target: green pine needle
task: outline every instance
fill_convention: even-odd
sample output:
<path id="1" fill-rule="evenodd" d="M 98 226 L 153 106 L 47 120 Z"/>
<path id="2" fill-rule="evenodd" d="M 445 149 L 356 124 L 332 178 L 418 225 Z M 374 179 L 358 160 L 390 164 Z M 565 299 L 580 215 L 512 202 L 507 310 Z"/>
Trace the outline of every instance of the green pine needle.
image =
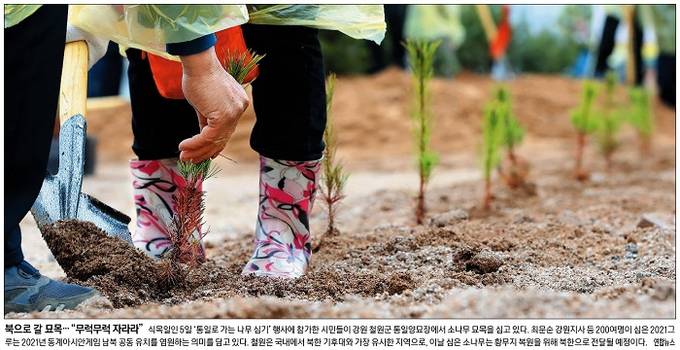
<path id="1" fill-rule="evenodd" d="M 432 115 L 429 107 L 430 101 L 430 97 L 429 82 L 433 75 L 433 62 L 435 53 L 441 41 L 432 42 L 415 40 L 407 40 L 404 45 L 407 51 L 409 59 L 409 64 L 413 73 L 414 79 L 414 106 L 412 114 L 412 118 L 414 123 L 414 136 L 418 159 L 417 161 L 420 173 L 423 178 L 424 184 L 428 182 L 434 168 L 438 162 L 438 157 L 432 149 L 430 145 L 431 139 Z"/>
<path id="2" fill-rule="evenodd" d="M 596 121 L 593 117 L 593 103 L 597 95 L 597 89 L 595 84 L 591 81 L 584 81 L 582 89 L 583 91 L 581 101 L 578 107 L 571 112 L 571 120 L 572 124 L 577 131 L 584 134 L 589 134 L 595 131 L 597 127 Z"/>
<path id="3" fill-rule="evenodd" d="M 501 159 L 499 149 L 502 143 L 502 122 L 501 117 L 498 112 L 498 101 L 493 101 L 485 107 L 483 123 L 482 165 L 484 177 L 486 180 L 490 179 L 492 172 L 499 164 Z"/>
<path id="4" fill-rule="evenodd" d="M 638 133 L 644 137 L 650 137 L 653 131 L 654 127 L 650 97 L 646 89 L 639 87 L 632 87 L 629 91 L 629 96 L 631 107 L 626 118 L 629 122 L 638 132 Z"/>
<path id="5" fill-rule="evenodd" d="M 225 55 L 225 61 L 222 63 L 228 73 L 238 82 L 242 84 L 248 75 L 264 57 L 264 55 L 258 55 L 249 50 L 247 52 L 243 52 L 239 54 L 235 54 L 227 51 Z M 251 59 L 247 60 L 250 55 Z"/>
<path id="6" fill-rule="evenodd" d="M 186 179 L 199 179 L 203 181 L 216 175 L 220 172 L 220 169 L 212 163 L 210 159 L 197 163 L 178 161 L 178 170 L 182 176 Z"/>
<path id="7" fill-rule="evenodd" d="M 524 135 L 524 130 L 514 114 L 512 112 L 511 99 L 510 95 L 505 86 L 499 86 L 496 90 L 495 97 L 496 95 L 496 103 L 492 104 L 496 107 L 496 114 L 498 115 L 502 130 L 501 145 L 509 149 L 511 149 L 522 142 Z"/>
<path id="8" fill-rule="evenodd" d="M 334 126 L 334 121 L 331 111 L 336 77 L 335 74 L 330 74 L 326 80 L 326 102 L 327 120 L 326 127 L 323 134 L 323 139 L 326 147 L 324 151 L 324 157 L 322 160 L 322 171 L 320 191 L 327 210 L 328 220 L 328 225 L 327 232 L 335 232 L 335 218 L 337 210 L 337 204 L 345 197 L 344 192 L 345 185 L 349 176 L 344 169 L 342 163 L 336 159 L 337 143 L 336 132 Z"/>
<path id="9" fill-rule="evenodd" d="M 595 136 L 600 150 L 602 154 L 608 157 L 617 149 L 620 144 L 617 138 L 617 134 L 625 117 L 625 107 L 617 109 L 614 103 L 614 94 L 617 83 L 616 75 L 613 71 L 609 71 L 605 77 L 604 90 L 605 91 L 603 105 L 595 110 L 596 119 L 595 126 Z"/>

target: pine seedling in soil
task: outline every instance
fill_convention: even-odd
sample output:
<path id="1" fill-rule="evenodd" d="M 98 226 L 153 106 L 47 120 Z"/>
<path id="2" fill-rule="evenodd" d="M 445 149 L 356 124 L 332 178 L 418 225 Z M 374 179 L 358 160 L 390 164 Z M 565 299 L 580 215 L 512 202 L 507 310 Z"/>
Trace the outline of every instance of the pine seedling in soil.
<path id="1" fill-rule="evenodd" d="M 500 149 L 503 137 L 502 122 L 501 118 L 498 114 L 497 102 L 493 101 L 491 104 L 487 105 L 485 109 L 482 130 L 483 135 L 482 154 L 481 160 L 484 179 L 484 188 L 483 207 L 486 211 L 490 209 L 493 197 L 491 189 L 491 178 L 493 170 L 497 167 L 500 162 Z"/>
<path id="2" fill-rule="evenodd" d="M 178 161 L 178 170 L 185 182 L 175 193 L 175 211 L 172 218 L 169 232 L 171 248 L 162 259 L 160 272 L 162 281 L 170 287 L 180 284 L 184 281 L 189 271 L 202 263 L 201 242 L 208 232 L 203 230 L 205 205 L 205 192 L 200 190 L 201 184 L 218 173 L 219 169 L 213 165 L 209 159 L 198 163 Z M 226 71 L 238 82 L 242 84 L 253 69 L 257 68 L 257 63 L 264 57 L 250 52 L 244 52 L 240 54 L 227 54 L 223 65 Z"/>
<path id="3" fill-rule="evenodd" d="M 646 89 L 639 87 L 632 87 L 629 91 L 629 96 L 631 104 L 630 110 L 627 114 L 627 118 L 630 124 L 636 129 L 640 144 L 640 155 L 643 157 L 649 154 L 651 146 L 651 138 L 654 126 L 649 94 Z"/>
<path id="4" fill-rule="evenodd" d="M 579 181 L 583 181 L 587 180 L 589 176 L 583 167 L 583 155 L 587 141 L 587 136 L 595 131 L 597 126 L 593 111 L 593 103 L 597 94 L 596 85 L 590 81 L 585 81 L 583 85 L 583 90 L 580 104 L 571 114 L 571 122 L 577 132 L 577 141 L 575 157 L 575 163 L 574 176 Z"/>
<path id="5" fill-rule="evenodd" d="M 528 164 L 517 156 L 515 150 L 518 145 L 522 142 L 524 135 L 524 130 L 515 116 L 512 112 L 510 96 L 506 88 L 502 86 L 496 90 L 496 100 L 495 107 L 501 126 L 501 146 L 505 148 L 508 164 L 504 166 L 499 166 L 499 173 L 509 187 L 514 189 L 522 186 L 525 184 L 528 171 Z"/>
<path id="6" fill-rule="evenodd" d="M 169 286 L 174 286 L 184 281 L 189 270 L 202 263 L 201 241 L 208 232 L 203 230 L 204 222 L 203 216 L 205 209 L 205 192 L 198 189 L 204 181 L 215 175 L 219 170 L 208 161 L 204 161 L 197 164 L 179 161 L 178 170 L 186 183 L 179 187 L 174 196 L 176 208 L 169 231 L 169 238 L 172 248 L 166 254 L 167 261 L 163 262 L 165 268 L 161 270 L 162 278 Z M 183 267 L 181 263 L 186 263 L 187 269 Z"/>
<path id="7" fill-rule="evenodd" d="M 438 156 L 430 147 L 432 115 L 429 106 L 430 95 L 429 86 L 429 82 L 433 75 L 433 61 L 434 55 L 440 43 L 439 41 L 431 42 L 424 41 L 408 40 L 404 45 L 408 53 L 409 62 L 414 78 L 414 106 L 412 114 L 412 119 L 414 123 L 414 137 L 416 145 L 417 157 L 419 173 L 419 190 L 416 207 L 416 220 L 417 224 L 422 224 L 426 215 L 425 198 L 425 189 L 434 168 L 438 161 Z"/>
<path id="8" fill-rule="evenodd" d="M 616 137 L 621 125 L 621 118 L 619 114 L 615 109 L 614 100 L 614 94 L 617 82 L 616 75 L 611 71 L 606 74 L 605 81 L 605 90 L 603 106 L 599 112 L 599 117 L 597 120 L 596 135 L 600 151 L 603 155 L 605 159 L 607 171 L 611 170 L 612 158 L 615 151 L 620 145 Z"/>
<path id="9" fill-rule="evenodd" d="M 338 232 L 335 223 L 339 202 L 345 197 L 343 190 L 349 176 L 346 172 L 341 162 L 336 158 L 337 144 L 337 138 L 331 111 L 336 77 L 335 74 L 330 74 L 326 80 L 326 101 L 327 121 L 323 136 L 325 145 L 324 156 L 322 160 L 322 168 L 323 174 L 321 178 L 321 184 L 320 188 L 321 196 L 327 210 L 328 222 L 328 226 L 326 231 L 320 238 L 319 242 L 313 250 L 315 253 L 322 247 L 325 237 L 329 235 L 336 235 Z"/>

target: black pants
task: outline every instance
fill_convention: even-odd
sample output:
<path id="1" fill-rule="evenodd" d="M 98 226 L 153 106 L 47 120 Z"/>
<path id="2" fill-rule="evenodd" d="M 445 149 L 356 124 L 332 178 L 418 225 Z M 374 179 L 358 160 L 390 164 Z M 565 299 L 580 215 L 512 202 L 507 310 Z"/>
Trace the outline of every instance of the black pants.
<path id="1" fill-rule="evenodd" d="M 394 64 L 403 69 L 406 67 L 405 54 L 405 49 L 402 44 L 404 27 L 408 5 L 386 4 L 384 7 L 385 20 L 387 24 L 387 36 L 385 41 L 389 40 L 390 46 L 390 50 L 389 57 L 385 58 L 384 45 L 379 45 L 371 41 L 366 41 L 370 49 L 373 61 L 371 68 L 369 68 L 369 73 L 374 73 L 386 68 L 389 64 Z"/>
<path id="2" fill-rule="evenodd" d="M 611 16 L 607 16 L 605 21 L 598 51 L 595 69 L 595 77 L 603 77 L 609 68 L 607 60 L 612 53 L 615 45 L 615 37 L 616 31 L 620 22 L 616 17 Z M 635 65 L 635 85 L 641 85 L 644 77 L 644 69 L 642 59 L 642 38 L 643 32 L 636 12 L 634 23 L 634 39 L 633 46 Z"/>
<path id="3" fill-rule="evenodd" d="M 4 213 L 5 267 L 14 266 L 23 260 L 19 223 L 28 212 L 37 197 L 46 173 L 47 160 L 56 116 L 64 47 L 67 12 L 67 5 L 44 5 L 33 14 L 15 26 L 5 29 L 5 130 L 4 134 L 5 180 Z"/>
<path id="4" fill-rule="evenodd" d="M 118 45 L 112 41 L 108 45 L 106 54 L 88 71 L 88 97 L 118 96 L 120 90 L 121 76 L 123 68 L 123 58 L 120 54 Z"/>
<path id="5" fill-rule="evenodd" d="M 266 55 L 260 63 L 260 74 L 253 84 L 253 105 L 257 119 L 250 138 L 251 147 L 260 154 L 266 157 L 285 160 L 313 160 L 321 158 L 324 148 L 322 137 L 326 122 L 324 70 L 317 30 L 308 27 L 255 25 L 247 24 L 242 27 L 247 46 L 258 54 Z M 134 137 L 133 150 L 140 160 L 148 160 L 178 157 L 178 143 L 198 133 L 198 123 L 194 109 L 184 100 L 165 99 L 157 92 L 147 60 L 141 59 L 141 51 L 130 49 L 126 52 L 130 62 L 128 70 L 132 109 L 132 125 Z"/>
<path id="6" fill-rule="evenodd" d="M 676 91 L 676 69 L 675 54 L 660 53 L 657 62 L 657 82 L 659 89 L 659 95 L 662 101 L 669 106 L 675 107 Z"/>

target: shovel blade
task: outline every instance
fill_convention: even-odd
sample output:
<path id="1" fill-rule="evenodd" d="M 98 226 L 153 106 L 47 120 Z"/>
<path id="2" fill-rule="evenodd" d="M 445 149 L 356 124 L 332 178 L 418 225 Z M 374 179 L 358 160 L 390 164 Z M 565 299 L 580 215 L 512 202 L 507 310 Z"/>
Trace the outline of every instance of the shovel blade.
<path id="1" fill-rule="evenodd" d="M 86 143 L 86 120 L 80 115 L 75 115 L 62 124 L 60 131 L 59 148 L 59 169 L 57 174 L 46 176 L 41 189 L 31 211 L 39 227 L 50 224 L 60 220 L 74 219 L 92 222 L 109 235 L 121 238 L 131 244 L 130 234 L 127 226 L 130 221 L 129 217 L 88 195 L 81 193 L 84 167 Z"/>
<path id="2" fill-rule="evenodd" d="M 80 197 L 77 218 L 78 220 L 91 222 L 110 236 L 118 237 L 132 245 L 131 235 L 129 231 L 128 226 L 130 219 L 127 215 L 84 193 L 82 193 Z"/>

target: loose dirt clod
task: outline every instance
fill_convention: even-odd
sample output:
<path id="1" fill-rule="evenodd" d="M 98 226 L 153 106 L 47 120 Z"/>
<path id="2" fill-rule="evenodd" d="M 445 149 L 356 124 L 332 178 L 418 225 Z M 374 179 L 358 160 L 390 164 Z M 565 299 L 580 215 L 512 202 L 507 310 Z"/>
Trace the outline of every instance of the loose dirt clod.
<path id="1" fill-rule="evenodd" d="M 460 209 L 455 209 L 444 213 L 433 216 L 430 220 L 430 225 L 437 227 L 443 227 L 454 224 L 460 221 L 466 220 L 470 217 L 466 210 Z"/>
<path id="2" fill-rule="evenodd" d="M 471 270 L 483 274 L 494 272 L 498 270 L 503 264 L 501 257 L 497 253 L 487 250 L 483 250 L 466 262 L 465 267 L 466 270 Z"/>
<path id="3" fill-rule="evenodd" d="M 661 229 L 672 229 L 672 226 L 668 224 L 658 215 L 654 213 L 644 213 L 641 217 L 637 224 L 637 228 L 642 228 L 657 227 Z"/>
<path id="4" fill-rule="evenodd" d="M 73 281 L 94 287 L 110 299 L 114 306 L 118 307 L 127 306 L 154 299 L 159 293 L 156 274 L 156 266 L 154 261 L 132 246 L 120 239 L 109 236 L 91 223 L 69 220 L 54 223 L 43 228 L 43 236 L 60 266 L 64 269 L 67 276 Z"/>

